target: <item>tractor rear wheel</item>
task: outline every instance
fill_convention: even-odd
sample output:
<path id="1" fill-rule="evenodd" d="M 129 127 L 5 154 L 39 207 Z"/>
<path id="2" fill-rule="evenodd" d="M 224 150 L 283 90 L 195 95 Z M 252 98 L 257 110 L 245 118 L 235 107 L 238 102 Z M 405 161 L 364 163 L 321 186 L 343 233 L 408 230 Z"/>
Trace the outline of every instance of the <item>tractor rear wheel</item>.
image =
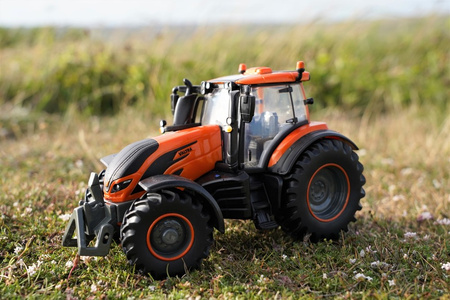
<path id="1" fill-rule="evenodd" d="M 202 260 L 209 255 L 209 250 L 213 242 L 213 228 L 208 224 L 210 217 L 201 204 L 197 202 L 187 193 L 177 190 L 164 190 L 156 193 L 147 194 L 145 198 L 136 200 L 128 210 L 124 217 L 123 223 L 120 231 L 121 235 L 122 247 L 130 264 L 135 266 L 137 272 L 149 274 L 155 279 L 161 279 L 169 276 L 184 275 L 188 270 L 198 268 Z"/>
<path id="2" fill-rule="evenodd" d="M 366 178 L 362 175 L 363 167 L 357 154 L 353 152 L 350 146 L 338 140 L 321 140 L 310 146 L 300 157 L 291 171 L 284 179 L 284 192 L 280 209 L 276 216 L 278 222 L 283 230 L 287 232 L 296 239 L 301 239 L 306 235 L 310 235 L 310 240 L 314 242 L 324 239 L 338 239 L 340 231 L 347 231 L 347 225 L 351 222 L 356 220 L 354 216 L 357 210 L 361 210 L 360 199 L 366 195 L 363 187 Z"/>

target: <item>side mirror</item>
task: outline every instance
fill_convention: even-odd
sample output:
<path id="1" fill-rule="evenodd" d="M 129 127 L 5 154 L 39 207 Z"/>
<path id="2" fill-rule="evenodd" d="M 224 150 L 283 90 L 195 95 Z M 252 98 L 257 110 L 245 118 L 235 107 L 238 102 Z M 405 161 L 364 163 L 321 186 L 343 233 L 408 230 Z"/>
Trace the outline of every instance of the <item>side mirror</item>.
<path id="1" fill-rule="evenodd" d="M 255 103 L 255 96 L 243 94 L 241 94 L 240 97 L 240 105 L 241 119 L 242 121 L 247 123 L 251 122 L 252 119 L 254 115 Z"/>

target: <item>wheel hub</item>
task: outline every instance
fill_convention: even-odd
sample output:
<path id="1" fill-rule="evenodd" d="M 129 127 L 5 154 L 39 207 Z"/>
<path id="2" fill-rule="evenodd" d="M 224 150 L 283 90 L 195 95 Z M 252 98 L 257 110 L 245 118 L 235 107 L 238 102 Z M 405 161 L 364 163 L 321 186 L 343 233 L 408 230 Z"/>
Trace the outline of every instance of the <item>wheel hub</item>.
<path id="1" fill-rule="evenodd" d="M 152 254 L 159 259 L 165 261 L 172 261 L 180 258 L 190 251 L 194 241 L 194 229 L 191 222 L 183 215 L 176 213 L 167 213 L 157 218 L 150 226 L 147 233 L 147 244 L 148 248 Z"/>
<path id="2" fill-rule="evenodd" d="M 181 246 L 185 240 L 186 236 L 186 232 L 181 220 L 178 220 L 174 218 L 165 218 L 157 223 L 154 228 L 151 237 L 151 243 L 155 250 L 160 251 L 166 253 L 170 253 L 177 250 Z"/>
<path id="3" fill-rule="evenodd" d="M 327 193 L 327 189 L 325 184 L 320 180 L 317 181 L 316 180 L 311 188 L 311 195 L 313 199 L 310 199 L 314 202 L 320 202 L 324 197 Z"/>
<path id="4" fill-rule="evenodd" d="M 179 239 L 179 235 L 177 231 L 171 228 L 168 229 L 162 233 L 162 241 L 166 244 L 171 245 L 175 243 Z"/>
<path id="5" fill-rule="evenodd" d="M 310 211 L 316 219 L 323 221 L 331 221 L 341 214 L 345 208 L 348 198 L 349 189 L 350 189 L 347 176 L 344 170 L 340 166 L 333 164 L 327 164 L 318 169 L 311 178 L 308 191 L 308 204 Z"/>

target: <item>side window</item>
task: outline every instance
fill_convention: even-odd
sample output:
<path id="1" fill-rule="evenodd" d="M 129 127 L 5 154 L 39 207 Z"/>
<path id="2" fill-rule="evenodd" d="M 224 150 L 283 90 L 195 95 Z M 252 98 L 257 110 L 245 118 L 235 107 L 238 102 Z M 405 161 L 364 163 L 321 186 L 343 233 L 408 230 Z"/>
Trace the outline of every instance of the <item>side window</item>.
<path id="1" fill-rule="evenodd" d="M 203 112 L 204 102 L 205 102 L 204 98 L 198 98 L 197 101 L 195 109 L 194 122 L 197 123 L 201 123 L 201 120 Z"/>
<path id="2" fill-rule="evenodd" d="M 212 94 L 205 95 L 204 105 L 204 109 L 201 121 L 202 125 L 206 125 L 210 124 L 219 125 L 223 126 L 226 125 L 226 120 L 228 116 L 230 101 L 229 91 L 226 89 L 215 89 Z"/>
<path id="3" fill-rule="evenodd" d="M 296 85 L 263 86 L 252 88 L 251 93 L 256 98 L 255 105 L 255 111 L 254 116 L 251 122 L 246 124 L 245 137 L 244 164 L 248 167 L 254 167 L 258 166 L 260 157 L 264 150 L 268 148 L 272 140 L 284 126 L 290 126 L 294 121 L 294 117 L 300 122 L 306 119 L 305 109 L 301 95 L 300 87 L 297 83 Z"/>

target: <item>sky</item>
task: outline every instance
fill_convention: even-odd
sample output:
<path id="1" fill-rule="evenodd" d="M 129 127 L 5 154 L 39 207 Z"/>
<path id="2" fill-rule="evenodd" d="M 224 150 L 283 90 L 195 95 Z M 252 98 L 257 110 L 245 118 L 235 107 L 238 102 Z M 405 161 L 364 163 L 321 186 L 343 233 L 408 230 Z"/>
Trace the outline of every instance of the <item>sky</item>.
<path id="1" fill-rule="evenodd" d="M 261 0 L 164 0 L 160 1 L 150 0 L 0 0 L 0 26 L 8 26 L 19 27 L 55 25 L 60 26 L 102 26 L 106 27 L 115 26 L 181 25 L 201 25 L 231 23 L 295 23 L 310 22 L 315 20 L 328 21 L 337 21 L 345 19 L 358 19 L 391 18 L 422 15 L 433 13 L 443 13 L 450 14 L 450 0 L 342 0 L 338 1 L 328 0 L 279 0 L 275 1 Z"/>

